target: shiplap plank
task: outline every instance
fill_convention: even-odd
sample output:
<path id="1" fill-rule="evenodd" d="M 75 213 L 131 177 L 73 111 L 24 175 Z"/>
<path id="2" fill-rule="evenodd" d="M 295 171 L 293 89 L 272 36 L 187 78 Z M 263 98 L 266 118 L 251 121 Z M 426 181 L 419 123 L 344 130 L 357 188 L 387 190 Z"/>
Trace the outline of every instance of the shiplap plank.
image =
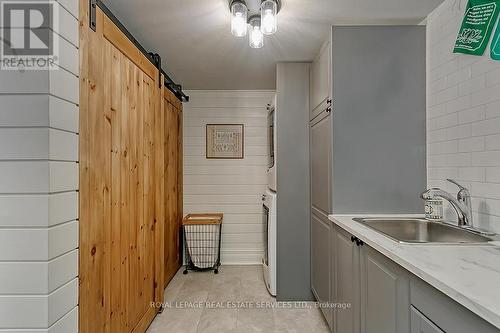
<path id="1" fill-rule="evenodd" d="M 235 194 L 227 195 L 206 195 L 192 194 L 188 194 L 184 196 L 184 203 L 187 205 L 212 204 L 224 203 L 227 204 L 262 204 L 262 200 L 260 195 L 233 195 Z"/>
<path id="2" fill-rule="evenodd" d="M 76 307 L 78 300 L 78 279 L 73 279 L 62 287 L 47 295 L 24 295 L 20 296 L 16 295 L 0 296 L 0 321 L 4 327 L 11 329 L 24 329 L 28 328 L 37 329 L 46 329 L 63 317 L 69 312 Z"/>
<path id="3" fill-rule="evenodd" d="M 251 177 L 253 175 L 258 175 L 266 172 L 268 166 L 258 165 L 250 165 L 228 166 L 222 165 L 218 166 L 206 165 L 193 165 L 189 166 L 186 166 L 184 170 L 184 175 L 247 175 Z"/>
<path id="4" fill-rule="evenodd" d="M 225 160 L 213 159 L 208 159 L 204 156 L 186 156 L 185 154 L 184 158 L 186 167 L 195 165 L 202 166 L 267 166 L 268 160 L 268 156 L 245 156 L 244 159 Z"/>
<path id="5" fill-rule="evenodd" d="M 78 269 L 78 251 L 75 250 L 49 261 L 43 262 L 0 262 L 0 294 L 15 295 L 47 295 L 76 277 Z"/>
<path id="6" fill-rule="evenodd" d="M 244 117 L 240 116 L 224 117 L 212 117 L 204 115 L 199 115 L 201 116 L 184 117 L 184 122 L 186 127 L 203 127 L 207 124 L 244 124 L 249 127 L 263 127 L 267 126 L 267 117 Z"/>
<path id="7" fill-rule="evenodd" d="M 64 192 L 64 193 L 33 195 L 0 195 L 0 227 L 9 227 L 13 228 L 20 227 L 46 227 L 77 219 L 78 215 L 78 192 Z"/>
<path id="8" fill-rule="evenodd" d="M 234 114 L 240 117 L 267 117 L 267 115 L 262 113 L 262 106 L 241 108 L 236 107 L 232 108 L 208 107 L 196 107 L 188 106 L 184 114 L 184 117 L 195 117 L 199 116 L 208 117 L 227 117 L 228 114 Z"/>
<path id="9" fill-rule="evenodd" d="M 0 160 L 41 159 L 47 159 L 49 154 L 49 132 L 48 128 L 0 128 Z"/>
<path id="10" fill-rule="evenodd" d="M 262 204 L 252 204 L 236 205 L 219 203 L 217 204 L 206 204 L 208 205 L 200 204 L 185 204 L 184 206 L 187 211 L 192 213 L 215 212 L 222 212 L 228 214 L 232 213 L 233 214 L 257 214 L 262 212 Z"/>
<path id="11" fill-rule="evenodd" d="M 69 131 L 74 133 L 78 133 L 79 129 L 79 118 L 78 112 L 79 110 L 77 105 L 56 97 L 50 95 L 49 101 L 50 127 L 64 130 Z"/>
<path id="12" fill-rule="evenodd" d="M 257 107 L 261 107 L 265 109 L 266 104 L 274 97 L 274 91 L 189 91 L 190 99 L 189 108 L 218 107 L 234 108 Z"/>
<path id="13" fill-rule="evenodd" d="M 3 105 L 0 109 L 0 126 L 5 127 L 49 126 L 49 121 L 48 104 L 49 96 L 45 95 L 0 95 L 0 105 Z M 0 80 L 0 87 L 2 86 L 3 80 Z M 7 75 L 6 73 L 2 73 L 2 76 Z M 22 75 L 20 74 L 13 73 L 17 75 Z"/>
<path id="14" fill-rule="evenodd" d="M 268 177 L 264 174 L 260 175 L 256 175 L 251 178 L 247 176 L 241 175 L 225 175 L 227 176 L 219 175 L 188 175 L 185 177 L 184 184 L 189 185 L 246 185 L 265 184 Z"/>

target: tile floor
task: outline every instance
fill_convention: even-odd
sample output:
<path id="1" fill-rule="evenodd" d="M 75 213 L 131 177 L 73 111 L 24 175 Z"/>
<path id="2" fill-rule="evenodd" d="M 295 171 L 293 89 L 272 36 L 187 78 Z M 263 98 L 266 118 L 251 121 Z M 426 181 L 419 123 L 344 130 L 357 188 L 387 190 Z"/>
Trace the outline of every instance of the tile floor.
<path id="1" fill-rule="evenodd" d="M 167 307 L 155 319 L 146 333 L 206 333 L 215 332 L 219 333 L 232 332 L 236 333 L 251 332 L 275 333 L 296 332 L 312 332 L 316 333 L 329 332 L 327 325 L 319 309 L 316 308 L 314 303 L 277 303 L 274 298 L 269 295 L 263 281 L 261 266 L 221 266 L 218 276 L 211 272 L 191 272 L 187 275 L 182 275 L 182 268 L 175 276 L 165 291 L 165 300 Z"/>

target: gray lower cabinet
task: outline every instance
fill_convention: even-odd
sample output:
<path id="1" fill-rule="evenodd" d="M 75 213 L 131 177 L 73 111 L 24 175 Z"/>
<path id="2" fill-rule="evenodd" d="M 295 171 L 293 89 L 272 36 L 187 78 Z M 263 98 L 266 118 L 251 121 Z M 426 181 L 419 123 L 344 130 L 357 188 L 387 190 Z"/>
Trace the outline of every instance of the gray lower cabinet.
<path id="1" fill-rule="evenodd" d="M 333 271 L 330 275 L 334 277 L 332 281 L 335 293 L 334 302 L 340 304 L 346 303 L 351 305 L 347 308 L 337 307 L 333 319 L 336 333 L 410 333 L 409 294 L 409 275 L 406 271 L 376 251 L 365 245 L 343 229 L 335 226 L 332 231 L 332 248 L 334 260 Z"/>
<path id="2" fill-rule="evenodd" d="M 445 333 L 433 323 L 419 311 L 411 305 L 411 333 Z"/>
<path id="3" fill-rule="evenodd" d="M 466 308 L 415 276 L 412 276 L 410 283 L 410 298 L 412 307 L 418 311 L 434 325 L 440 329 L 436 332 L 459 333 L 469 333 L 473 332 L 488 333 L 499 333 L 500 329 L 493 326 Z M 414 315 L 412 315 L 412 330 L 414 322 Z"/>
<path id="4" fill-rule="evenodd" d="M 326 301 L 330 292 L 330 302 L 337 304 L 335 311 L 323 312 L 333 332 L 338 333 L 469 333 L 473 332 L 490 333 L 500 333 L 500 330 L 400 266 L 388 258 L 359 240 L 340 227 L 332 223 L 328 227 L 321 219 L 313 218 L 313 259 L 314 283 L 313 289 L 318 299 Z M 338 304 L 348 303 L 350 307 L 342 308 Z M 315 240 L 319 240 L 318 246 L 314 245 Z M 324 254 L 330 248 L 330 255 Z M 324 267 L 329 267 L 330 271 L 326 272 Z"/>
<path id="5" fill-rule="evenodd" d="M 360 248 L 361 292 L 360 291 L 361 316 L 361 333 L 410 333 L 410 294 L 409 273 L 398 265 L 375 250 L 363 244 Z"/>
<path id="6" fill-rule="evenodd" d="M 360 271 L 359 266 L 359 249 L 355 242 L 352 241 L 350 234 L 335 225 L 332 232 L 334 264 L 335 262 L 332 282 L 334 286 L 335 294 L 334 302 L 338 304 L 346 303 L 350 306 L 345 308 L 341 307 L 336 308 L 334 315 L 335 332 L 340 333 L 358 333 L 360 330 L 360 314 L 359 275 Z"/>
<path id="7" fill-rule="evenodd" d="M 331 249 L 330 247 L 332 243 L 330 239 L 333 225 L 326 216 L 318 212 L 313 209 L 311 216 L 311 289 L 318 302 L 323 303 L 330 302 L 332 298 L 331 283 L 332 279 L 331 256 Z M 330 328 L 332 327 L 332 310 L 328 307 L 321 307 L 322 311 L 327 321 Z"/>

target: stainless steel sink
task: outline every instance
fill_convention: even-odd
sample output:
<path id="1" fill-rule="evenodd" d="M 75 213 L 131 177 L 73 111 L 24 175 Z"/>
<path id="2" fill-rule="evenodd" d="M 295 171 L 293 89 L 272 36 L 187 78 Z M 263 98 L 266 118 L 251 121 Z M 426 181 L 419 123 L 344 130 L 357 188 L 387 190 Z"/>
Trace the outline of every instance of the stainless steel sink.
<path id="1" fill-rule="evenodd" d="M 355 218 L 354 220 L 363 224 L 401 243 L 422 244 L 463 244 L 486 243 L 495 239 L 488 236 L 466 230 L 449 224 L 436 222 L 431 222 L 424 219 L 404 218 Z"/>

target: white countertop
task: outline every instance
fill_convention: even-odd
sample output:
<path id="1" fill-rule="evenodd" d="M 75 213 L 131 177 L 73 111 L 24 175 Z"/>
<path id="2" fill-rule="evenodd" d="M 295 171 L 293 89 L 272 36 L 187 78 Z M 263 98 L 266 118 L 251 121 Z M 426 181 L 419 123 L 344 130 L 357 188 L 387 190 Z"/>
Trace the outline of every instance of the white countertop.
<path id="1" fill-rule="evenodd" d="M 500 328 L 500 242 L 494 242 L 483 245 L 429 245 L 401 244 L 370 228 L 352 220 L 356 217 L 421 217 L 421 215 L 379 215 L 365 214 L 363 215 L 329 215 L 330 220 L 368 245 L 392 260 L 437 289 L 493 325 Z"/>

